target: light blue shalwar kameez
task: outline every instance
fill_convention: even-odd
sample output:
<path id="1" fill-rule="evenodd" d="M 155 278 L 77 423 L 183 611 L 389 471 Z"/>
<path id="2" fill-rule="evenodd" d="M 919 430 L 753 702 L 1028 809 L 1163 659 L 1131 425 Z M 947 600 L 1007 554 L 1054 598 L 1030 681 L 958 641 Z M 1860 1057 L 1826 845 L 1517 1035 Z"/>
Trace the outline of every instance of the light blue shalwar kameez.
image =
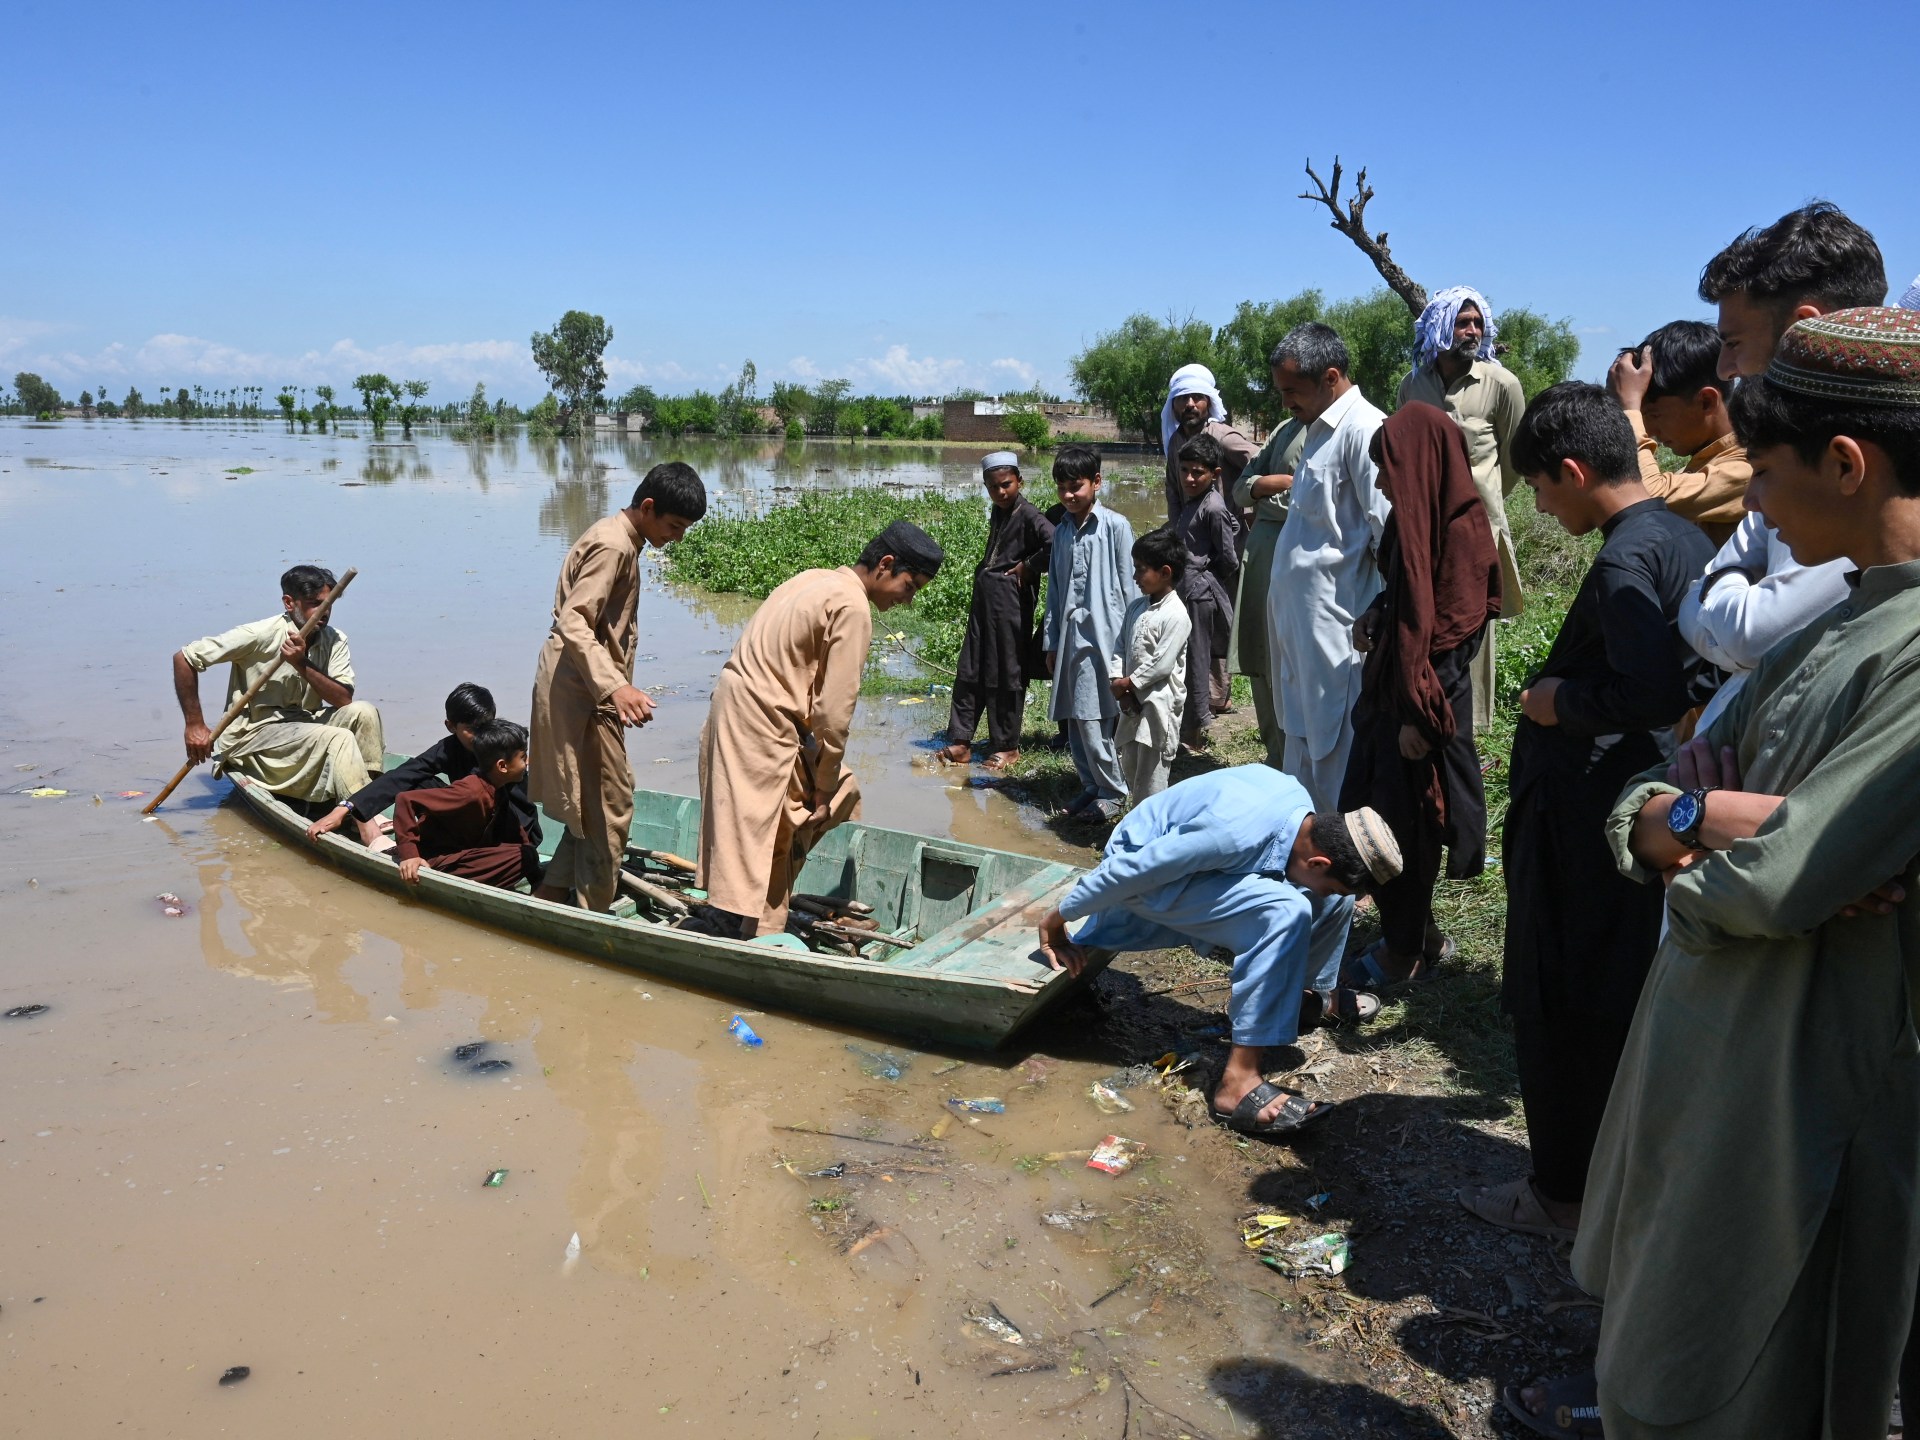
<path id="1" fill-rule="evenodd" d="M 1229 1012 L 1233 1044 L 1251 1046 L 1283 1045 L 1296 1039 L 1304 990 L 1331 991 L 1336 984 L 1350 909 L 1323 905 L 1284 878 L 1299 825 L 1311 809 L 1306 789 L 1292 777 L 1258 764 L 1211 771 L 1182 782 L 1137 804 L 1109 837 L 1101 863 L 1072 887 L 1059 907 L 1067 921 L 1092 917 L 1072 938 L 1083 946 L 1122 951 L 1191 946 L 1203 952 L 1218 945 L 1234 954 Z"/>
<path id="2" fill-rule="evenodd" d="M 1082 523 L 1064 515 L 1053 535 L 1043 645 L 1055 657 L 1049 718 L 1067 723 L 1070 751 L 1083 786 L 1103 801 L 1123 802 L 1128 794 L 1113 742 L 1120 706 L 1110 690 L 1115 664 L 1119 663 L 1122 623 L 1131 596 L 1133 530 L 1126 518 L 1096 502 Z"/>

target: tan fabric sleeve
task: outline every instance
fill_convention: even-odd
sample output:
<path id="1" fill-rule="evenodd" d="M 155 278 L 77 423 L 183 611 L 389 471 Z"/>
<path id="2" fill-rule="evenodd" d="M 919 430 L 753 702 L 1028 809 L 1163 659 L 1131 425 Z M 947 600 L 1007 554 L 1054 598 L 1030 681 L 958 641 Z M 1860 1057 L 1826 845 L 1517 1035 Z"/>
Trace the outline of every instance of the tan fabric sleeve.
<path id="1" fill-rule="evenodd" d="M 1513 439 L 1526 407 L 1524 390 L 1516 376 L 1501 367 L 1498 373 L 1502 378 L 1499 382 L 1499 395 L 1490 417 L 1497 443 L 1500 464 L 1502 496 L 1511 495 L 1522 479 L 1512 462 Z"/>
<path id="2" fill-rule="evenodd" d="M 218 635 L 203 638 L 182 646 L 180 652 L 195 672 L 203 672 L 212 665 L 229 662 L 240 664 L 270 660 L 279 650 L 276 618 L 240 625 Z"/>
<path id="3" fill-rule="evenodd" d="M 625 556 L 621 551 L 601 543 L 583 552 L 564 598 L 557 604 L 555 626 L 567 658 L 586 677 L 596 698 L 603 702 L 629 682 L 598 635 Z"/>
<path id="4" fill-rule="evenodd" d="M 836 597 L 828 609 L 822 641 L 821 667 L 812 700 L 811 731 L 819 750 L 814 774 L 817 793 L 831 796 L 837 788 L 848 738 L 871 641 L 872 612 L 863 595 L 856 599 Z"/>

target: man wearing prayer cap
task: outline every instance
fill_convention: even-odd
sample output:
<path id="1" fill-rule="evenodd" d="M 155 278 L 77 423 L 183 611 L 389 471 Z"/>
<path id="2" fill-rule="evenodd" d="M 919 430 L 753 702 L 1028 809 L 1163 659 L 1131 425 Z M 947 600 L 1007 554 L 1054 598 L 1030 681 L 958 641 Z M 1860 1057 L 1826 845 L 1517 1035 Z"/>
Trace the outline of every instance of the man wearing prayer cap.
<path id="1" fill-rule="evenodd" d="M 1884 1436 L 1920 1265 L 1920 893 L 1913 862 L 1920 849 L 1920 615 L 1920 312 L 1862 306 L 1800 320 L 1787 331 L 1766 371 L 1734 390 L 1731 419 L 1755 466 L 1747 500 L 1805 567 L 1845 560 L 1851 570 L 1845 599 L 1765 655 L 1732 705 L 1666 763 L 1647 770 L 1620 796 L 1607 828 L 1622 873 L 1665 889 L 1669 926 L 1645 985 L 1597 1139 L 1572 1267 L 1583 1287 L 1604 1300 L 1597 1367 L 1599 1409 L 1607 1437 Z"/>
<path id="2" fill-rule="evenodd" d="M 688 920 L 686 928 L 739 940 L 784 929 L 792 887 L 807 854 L 827 830 L 859 814 L 858 778 L 843 764 L 846 745 L 872 635 L 872 613 L 907 603 L 936 576 L 945 555 L 924 529 L 901 519 L 867 544 L 855 565 L 803 571 L 774 589 L 749 621 L 719 675 L 701 740 L 699 774 L 702 804 L 698 873 L 709 903 Z"/>
<path id="3" fill-rule="evenodd" d="M 1094 952 L 1190 947 L 1203 954 L 1218 946 L 1232 952 L 1231 1050 L 1211 1104 L 1214 1120 L 1242 1134 L 1271 1135 L 1292 1131 L 1327 1114 L 1333 1105 L 1283 1091 L 1262 1079 L 1262 1051 L 1294 1041 L 1305 1013 L 1323 1012 L 1337 978 L 1339 951 L 1331 951 L 1330 974 L 1307 974 L 1316 932 L 1333 923 L 1344 933 L 1347 912 L 1314 904 L 1314 898 L 1362 894 L 1399 876 L 1403 860 L 1390 828 L 1373 810 L 1314 813 L 1306 788 L 1290 776 L 1260 764 L 1210 771 L 1179 783 L 1135 805 L 1109 838 L 1101 863 L 1078 881 L 1039 925 L 1040 948 L 1051 965 L 1080 973 Z M 1070 936 L 1067 923 L 1084 919 L 1088 922 Z"/>
<path id="4" fill-rule="evenodd" d="M 1524 602 L 1504 498 L 1520 482 L 1511 460 L 1512 436 L 1527 405 L 1520 379 L 1497 362 L 1494 345 L 1498 330 L 1491 307 L 1475 288 L 1455 285 L 1433 295 L 1416 323 L 1415 366 L 1400 386 L 1396 409 L 1418 401 L 1446 411 L 1464 433 L 1474 482 L 1493 528 L 1501 568 L 1503 617 L 1518 615 Z M 1485 642 L 1470 667 L 1476 733 L 1489 724 L 1495 695 L 1495 627 L 1488 627 Z"/>
<path id="5" fill-rule="evenodd" d="M 1018 760 L 1027 685 L 1045 671 L 1033 635 L 1040 580 L 1049 562 L 1055 526 L 1024 496 L 1018 457 L 1013 451 L 994 451 L 981 460 L 983 484 L 992 507 L 985 549 L 974 574 L 967 627 L 957 662 L 944 761 L 967 764 L 983 709 L 990 729 L 988 769 L 1001 770 Z"/>

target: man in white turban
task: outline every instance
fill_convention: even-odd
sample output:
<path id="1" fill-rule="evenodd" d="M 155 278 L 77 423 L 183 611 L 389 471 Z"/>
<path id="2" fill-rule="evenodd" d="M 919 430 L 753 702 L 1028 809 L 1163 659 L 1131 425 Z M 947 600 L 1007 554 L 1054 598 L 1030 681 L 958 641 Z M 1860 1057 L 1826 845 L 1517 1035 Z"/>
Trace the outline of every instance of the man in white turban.
<path id="1" fill-rule="evenodd" d="M 1186 499 L 1176 458 L 1181 443 L 1203 433 L 1213 435 L 1226 453 L 1220 482 L 1223 501 L 1236 520 L 1236 528 L 1244 534 L 1245 522 L 1241 510 L 1232 503 L 1232 486 L 1258 449 L 1247 435 L 1229 423 L 1228 413 L 1210 368 L 1196 363 L 1182 366 L 1170 377 L 1168 397 L 1161 408 L 1161 436 L 1166 456 L 1165 488 L 1169 522 L 1175 521 Z"/>

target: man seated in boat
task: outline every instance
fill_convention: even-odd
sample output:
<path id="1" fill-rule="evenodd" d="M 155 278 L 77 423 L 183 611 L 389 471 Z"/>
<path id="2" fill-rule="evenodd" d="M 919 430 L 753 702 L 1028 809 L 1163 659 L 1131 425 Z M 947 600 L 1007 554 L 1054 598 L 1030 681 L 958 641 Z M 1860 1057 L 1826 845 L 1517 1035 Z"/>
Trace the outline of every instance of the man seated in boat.
<path id="1" fill-rule="evenodd" d="M 449 692 L 445 702 L 445 738 L 377 777 L 309 827 L 306 836 L 311 841 L 338 828 L 349 817 L 362 829 L 370 822 L 376 823 L 402 792 L 455 782 L 475 773 L 478 767 L 472 748 L 477 727 L 496 718 L 495 700 L 487 687 L 465 681 Z M 502 789 L 500 798 L 511 807 L 532 844 L 538 845 L 543 838 L 537 809 L 528 796 L 524 779 Z M 383 836 L 369 847 L 378 851 L 392 849 L 392 839 Z"/>
<path id="2" fill-rule="evenodd" d="M 872 613 L 908 603 L 934 578 L 945 556 L 939 544 L 916 525 L 899 520 L 867 544 L 855 565 L 803 571 L 774 589 L 749 622 L 717 679 L 701 741 L 699 772 L 702 807 L 699 859 L 700 884 L 708 893 L 708 905 L 683 922 L 684 929 L 738 939 L 784 930 L 792 885 L 808 853 L 828 830 L 858 815 L 860 793 L 856 777 L 842 762 L 872 635 Z"/>
<path id="3" fill-rule="evenodd" d="M 474 771 L 451 783 L 404 791 L 394 801 L 395 853 L 402 879 L 416 885 L 423 868 L 501 888 L 511 888 L 523 880 L 538 885 L 541 869 L 538 849 L 505 792 L 522 781 L 528 771 L 527 729 L 510 721 L 491 719 L 473 728 Z"/>
<path id="4" fill-rule="evenodd" d="M 1373 810 L 1316 814 L 1300 782 L 1261 763 L 1204 773 L 1144 800 L 1114 829 L 1099 865 L 1079 880 L 1039 924 L 1040 949 L 1051 966 L 1081 973 L 1090 948 L 1125 951 L 1191 946 L 1202 955 L 1217 946 L 1233 953 L 1230 1055 L 1212 1100 L 1213 1119 L 1238 1132 L 1263 1136 L 1294 1131 L 1333 1108 L 1269 1084 L 1261 1074 L 1262 1049 L 1296 1039 L 1309 986 L 1322 978 L 1307 975 L 1315 922 L 1314 897 L 1363 893 L 1398 876 L 1403 862 L 1391 831 Z M 1070 937 L 1067 922 L 1088 917 L 1090 922 Z M 1319 909 L 1345 925 L 1344 913 L 1322 905 Z"/>
<path id="5" fill-rule="evenodd" d="M 234 773 L 282 797 L 329 806 L 364 788 L 385 763 L 381 718 L 375 706 L 354 700 L 354 676 L 346 634 L 325 622 L 303 641 L 297 633 L 330 596 L 336 581 L 331 571 L 314 565 L 295 565 L 281 576 L 282 613 L 186 644 L 172 656 L 174 689 L 185 723 L 185 750 L 194 765 L 213 757 L 216 775 Z M 225 704 L 232 705 L 276 659 L 284 662 L 214 744 L 197 691 L 200 672 L 220 662 L 230 665 Z M 359 826 L 362 840 L 371 843 L 380 833 L 371 820 Z"/>

